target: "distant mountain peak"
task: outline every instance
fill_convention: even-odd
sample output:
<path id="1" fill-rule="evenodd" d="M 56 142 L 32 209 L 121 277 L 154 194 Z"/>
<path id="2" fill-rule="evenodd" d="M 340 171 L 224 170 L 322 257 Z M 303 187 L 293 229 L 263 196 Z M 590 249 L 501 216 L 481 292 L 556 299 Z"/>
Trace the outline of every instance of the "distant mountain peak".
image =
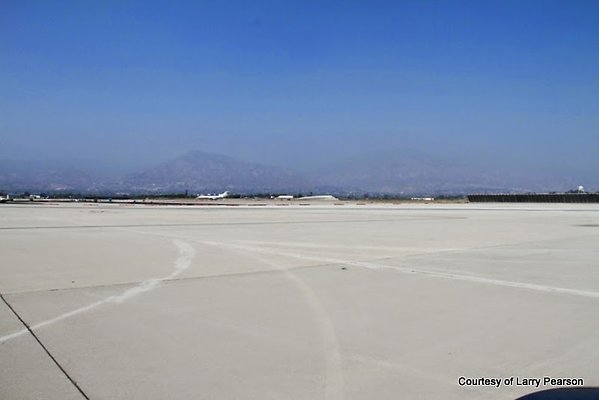
<path id="1" fill-rule="evenodd" d="M 140 172 L 121 177 L 117 174 L 101 173 L 105 167 L 100 163 L 83 160 L 79 162 L 34 160 L 30 161 L 0 161 L 0 192 L 45 191 L 64 191 L 94 193 L 176 193 L 191 192 L 203 193 L 228 191 L 242 193 L 295 193 L 317 191 L 333 193 L 361 192 L 397 194 L 461 194 L 470 192 L 529 191 L 559 191 L 574 188 L 582 183 L 591 190 L 599 186 L 595 178 L 590 180 L 550 171 L 529 169 L 525 171 L 516 171 L 479 162 L 470 162 L 431 155 L 421 151 L 402 148 L 355 156 L 332 164 L 307 177 L 287 168 L 244 161 L 225 155 L 195 150 L 189 151 L 169 161 L 155 165 Z"/>
<path id="2" fill-rule="evenodd" d="M 298 190 L 307 184 L 307 180 L 296 172 L 286 168 L 270 166 L 238 160 L 232 157 L 195 150 L 186 153 L 172 160 L 168 161 L 129 177 L 128 184 L 139 191 L 182 191 L 186 190 L 197 191 L 212 191 L 229 190 L 243 192 L 289 190 Z"/>

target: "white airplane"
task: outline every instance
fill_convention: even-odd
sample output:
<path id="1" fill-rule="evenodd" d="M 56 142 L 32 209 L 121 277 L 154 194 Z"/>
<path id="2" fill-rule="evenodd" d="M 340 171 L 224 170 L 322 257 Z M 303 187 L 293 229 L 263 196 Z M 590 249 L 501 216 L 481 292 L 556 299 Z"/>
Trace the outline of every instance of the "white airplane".
<path id="1" fill-rule="evenodd" d="M 275 198 L 275 199 L 284 200 L 291 200 L 295 197 L 291 195 L 280 195 L 276 197 Z"/>
<path id="2" fill-rule="evenodd" d="M 0 194 L 0 203 L 2 203 L 6 202 L 11 201 L 10 197 L 8 194 L 5 196 L 1 196 Z"/>
<path id="3" fill-rule="evenodd" d="M 219 194 L 209 195 L 211 194 L 205 195 L 199 195 L 195 198 L 198 199 L 205 199 L 212 200 L 223 199 L 229 196 L 230 194 L 229 190 L 224 192 Z"/>

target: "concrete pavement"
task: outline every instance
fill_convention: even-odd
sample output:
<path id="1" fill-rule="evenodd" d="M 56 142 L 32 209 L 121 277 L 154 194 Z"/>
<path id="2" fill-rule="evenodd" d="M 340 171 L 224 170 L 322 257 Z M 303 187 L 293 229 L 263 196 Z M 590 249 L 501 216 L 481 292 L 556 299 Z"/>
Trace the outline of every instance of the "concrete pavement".
<path id="1" fill-rule="evenodd" d="M 0 292 L 7 303 L 0 304 L 0 399 L 58 398 L 123 399 L 304 399 L 489 398 L 508 399 L 549 387 L 509 386 L 461 386 L 458 378 L 558 377 L 583 378 L 585 386 L 598 386 L 599 318 L 599 208 L 595 205 L 503 205 L 481 204 L 441 205 L 334 205 L 238 207 L 154 207 L 111 204 L 1 205 L 0 210 Z M 19 318 L 36 334 L 38 343 Z"/>

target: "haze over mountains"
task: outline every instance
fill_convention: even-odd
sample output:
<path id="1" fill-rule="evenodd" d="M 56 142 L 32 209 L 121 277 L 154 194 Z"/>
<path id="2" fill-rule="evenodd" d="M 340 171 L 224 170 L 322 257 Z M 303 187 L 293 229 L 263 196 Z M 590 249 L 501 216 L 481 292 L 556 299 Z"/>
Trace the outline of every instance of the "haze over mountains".
<path id="1" fill-rule="evenodd" d="M 464 161 L 449 160 L 412 150 L 395 150 L 366 154 L 333 162 L 317 171 L 304 174 L 286 166 L 275 166 L 243 161 L 227 156 L 195 151 L 191 151 L 170 161 L 160 163 L 133 173 L 115 172 L 103 164 L 80 161 L 0 161 L 0 191 L 111 193 L 146 193 L 150 194 L 169 193 L 203 193 L 227 190 L 239 193 L 293 193 L 328 192 L 340 194 L 355 193 L 374 193 L 399 195 L 422 194 L 462 194 L 476 192 L 562 191 L 572 189 L 581 184 L 592 190 L 597 190 L 598 182 L 583 176 L 576 176 L 556 172 L 531 169 L 528 173 L 501 168 L 478 165 Z"/>
<path id="2" fill-rule="evenodd" d="M 267 166 L 262 164 L 240 161 L 231 157 L 195 151 L 191 151 L 173 160 L 159 164 L 142 172 L 130 175 L 124 181 L 125 187 L 137 192 L 183 192 L 187 190 L 212 192 L 224 190 L 230 190 L 240 192 L 288 191 L 298 191 L 310 187 L 310 182 L 304 177 L 295 171 L 282 167 Z"/>
<path id="3" fill-rule="evenodd" d="M 395 194 L 570 190 L 583 184 L 588 190 L 599 190 L 599 2 L 586 0 L 525 2 L 495 1 L 286 2 L 233 0 L 225 2 L 43 2 L 12 1 L 0 10 L 0 160 L 16 160 L 0 165 L 0 191 L 143 192 L 209 192 L 226 190 L 244 192 L 371 192 Z M 183 155 L 195 149 L 209 154 Z"/>

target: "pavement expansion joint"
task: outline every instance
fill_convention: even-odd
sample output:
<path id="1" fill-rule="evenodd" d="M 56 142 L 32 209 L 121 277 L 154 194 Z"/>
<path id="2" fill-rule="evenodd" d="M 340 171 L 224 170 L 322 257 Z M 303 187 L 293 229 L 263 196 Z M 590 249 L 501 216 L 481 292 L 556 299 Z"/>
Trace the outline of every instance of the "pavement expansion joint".
<path id="1" fill-rule="evenodd" d="M 25 327 L 27 330 L 50 358 L 59 369 L 81 394 L 85 399 L 89 400 L 89 397 L 83 390 L 79 385 L 69 374 L 65 369 L 51 353 L 48 349 L 30 327 L 22 318 L 16 311 L 12 306 L 6 299 L 3 294 L 0 294 L 0 298 Z"/>
<path id="2" fill-rule="evenodd" d="M 226 273 L 186 277 L 181 277 L 159 280 L 164 284 L 209 279 L 213 279 L 254 275 L 275 274 L 280 274 L 289 271 L 305 270 L 337 266 L 341 263 L 323 263 L 316 265 L 309 265 L 277 269 L 269 269 L 250 271 Z M 27 295 L 54 292 L 62 292 L 93 289 L 114 288 L 139 285 L 145 281 L 130 281 L 117 283 L 59 288 L 54 288 L 38 290 L 11 292 L 7 292 L 3 293 L 4 296 Z M 370 262 L 391 259 L 389 258 L 377 259 L 369 260 Z"/>

